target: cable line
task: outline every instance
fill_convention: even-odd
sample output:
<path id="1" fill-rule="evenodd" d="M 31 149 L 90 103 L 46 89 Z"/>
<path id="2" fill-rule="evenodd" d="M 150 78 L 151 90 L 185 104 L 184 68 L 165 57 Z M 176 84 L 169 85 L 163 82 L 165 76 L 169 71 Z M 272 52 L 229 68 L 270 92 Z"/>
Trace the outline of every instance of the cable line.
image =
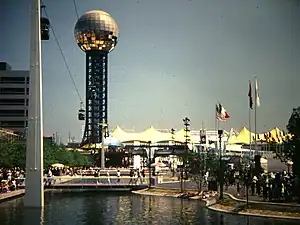
<path id="1" fill-rule="evenodd" d="M 76 3 L 76 0 L 73 0 L 74 7 L 77 18 L 78 20 L 79 16 L 78 11 Z"/>
<path id="2" fill-rule="evenodd" d="M 66 58 L 64 54 L 60 44 L 59 43 L 57 36 L 55 32 L 55 30 L 53 26 L 53 23 L 51 23 L 51 29 L 55 40 L 60 52 L 67 70 L 72 82 L 78 96 L 80 100 L 80 102 L 83 102 L 82 98 L 80 94 L 74 79 L 74 76 L 72 74 L 68 64 L 66 60 Z M 45 15 L 49 20 L 49 17 L 45 7 L 43 8 L 44 10 Z"/>

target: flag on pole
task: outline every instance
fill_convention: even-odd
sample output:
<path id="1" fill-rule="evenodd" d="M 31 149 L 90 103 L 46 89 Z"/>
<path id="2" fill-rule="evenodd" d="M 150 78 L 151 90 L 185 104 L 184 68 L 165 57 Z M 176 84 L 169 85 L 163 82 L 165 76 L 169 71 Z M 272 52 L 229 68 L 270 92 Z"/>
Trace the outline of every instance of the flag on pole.
<path id="1" fill-rule="evenodd" d="M 230 119 L 230 116 L 224 107 L 219 103 L 220 104 L 216 104 L 216 118 L 220 121 L 225 122 L 229 117 Z"/>
<path id="2" fill-rule="evenodd" d="M 253 104 L 252 91 L 252 87 L 250 79 L 249 82 L 249 89 L 248 93 L 249 101 L 249 105 L 250 109 L 253 109 Z"/>
<path id="3" fill-rule="evenodd" d="M 259 107 L 260 105 L 260 101 L 259 90 L 257 78 L 255 78 L 255 91 L 256 97 L 255 95 L 256 101 L 256 106 Z"/>

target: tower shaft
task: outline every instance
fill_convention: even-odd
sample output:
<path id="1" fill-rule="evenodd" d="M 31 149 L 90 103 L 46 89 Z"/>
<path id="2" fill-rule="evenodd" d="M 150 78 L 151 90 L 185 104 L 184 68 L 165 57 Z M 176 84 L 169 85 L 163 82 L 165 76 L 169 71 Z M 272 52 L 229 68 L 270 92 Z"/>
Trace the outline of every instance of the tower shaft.
<path id="1" fill-rule="evenodd" d="M 107 124 L 107 113 L 108 91 L 108 53 L 101 51 L 87 51 L 86 54 L 86 116 L 84 136 L 83 135 L 82 145 L 91 144 L 102 143 L 102 131 L 104 127 L 103 124 Z"/>

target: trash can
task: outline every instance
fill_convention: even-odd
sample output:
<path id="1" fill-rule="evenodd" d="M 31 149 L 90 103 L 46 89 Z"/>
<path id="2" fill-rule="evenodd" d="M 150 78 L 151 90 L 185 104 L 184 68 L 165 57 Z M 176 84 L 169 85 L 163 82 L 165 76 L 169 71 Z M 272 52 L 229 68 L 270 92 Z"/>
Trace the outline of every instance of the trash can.
<path id="1" fill-rule="evenodd" d="M 151 186 L 153 186 L 157 185 L 157 179 L 154 177 L 152 177 L 151 180 Z"/>
<path id="2" fill-rule="evenodd" d="M 209 181 L 208 184 L 208 190 L 211 191 L 217 191 L 218 190 L 218 186 L 217 181 Z"/>

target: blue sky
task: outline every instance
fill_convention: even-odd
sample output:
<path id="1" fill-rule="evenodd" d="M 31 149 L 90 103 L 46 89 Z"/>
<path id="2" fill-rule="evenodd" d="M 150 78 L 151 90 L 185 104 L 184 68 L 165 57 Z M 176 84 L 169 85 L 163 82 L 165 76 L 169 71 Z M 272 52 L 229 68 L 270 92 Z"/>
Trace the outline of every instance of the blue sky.
<path id="1" fill-rule="evenodd" d="M 300 46 L 300 14 L 299 1 L 294 0 L 209 0 L 138 0 L 76 0 L 79 14 L 95 9 L 101 9 L 111 14 L 119 25 L 120 34 L 118 46 L 109 56 L 109 122 L 112 128 L 118 125 L 125 129 L 133 129 L 140 131 L 152 125 L 157 128 L 182 128 L 182 118 L 189 116 L 192 129 L 200 129 L 202 121 L 207 128 L 214 128 L 215 103 L 220 101 L 232 117 L 221 126 L 227 129 L 231 127 L 238 129 L 248 125 L 248 80 L 257 75 L 259 80 L 261 101 L 261 106 L 257 111 L 257 127 L 259 132 L 276 126 L 285 128 L 293 107 L 300 106 L 299 72 Z M 51 40 L 43 43 L 44 111 L 44 127 L 46 136 L 58 132 L 66 142 L 69 132 L 80 141 L 82 124 L 77 118 L 80 101 L 73 86 L 53 36 Z M 29 69 L 29 56 L 30 0 L 15 1 L 1 0 L 0 13 L 1 42 L 0 53 L 0 61 L 7 61 L 13 69 L 24 70 Z M 72 0 L 43 0 L 48 14 L 81 94 L 84 98 L 85 66 L 85 54 L 77 46 L 73 34 L 74 26 L 77 20 Z"/>

